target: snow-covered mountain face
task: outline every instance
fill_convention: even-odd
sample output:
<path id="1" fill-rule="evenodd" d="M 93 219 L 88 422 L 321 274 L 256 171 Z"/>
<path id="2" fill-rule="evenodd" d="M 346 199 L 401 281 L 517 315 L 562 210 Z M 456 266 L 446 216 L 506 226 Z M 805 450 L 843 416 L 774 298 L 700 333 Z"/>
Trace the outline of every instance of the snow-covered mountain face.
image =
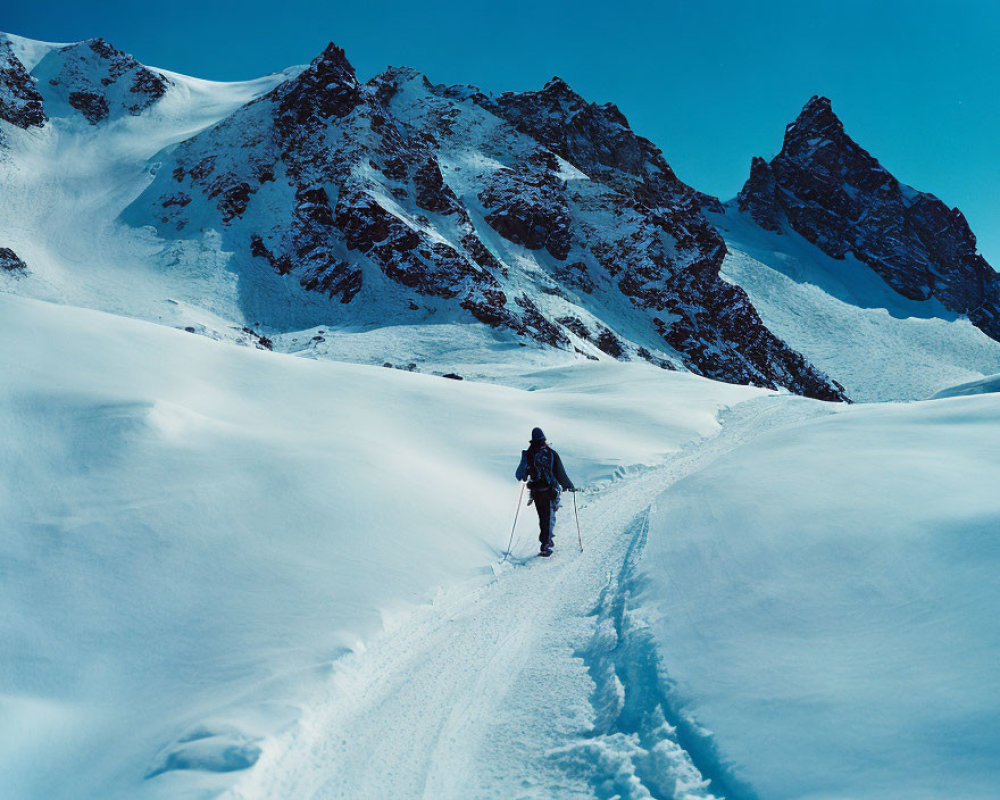
<path id="1" fill-rule="evenodd" d="M 252 325 L 284 345 L 283 335 L 312 328 L 477 323 L 504 340 L 595 358 L 636 359 L 732 382 L 779 388 L 827 400 L 844 400 L 843 389 L 768 331 L 742 289 L 718 278 L 726 246 L 701 209 L 718 203 L 680 183 L 655 146 L 635 134 L 615 106 L 589 104 L 556 78 L 539 91 L 489 97 L 473 88 L 436 86 L 411 69 L 391 69 L 362 85 L 341 50 L 331 44 L 309 67 L 210 121 L 185 131 L 176 109 L 185 104 L 187 117 L 197 116 L 191 79 L 148 69 L 100 40 L 48 48 L 34 64 L 20 59 L 32 46 L 11 36 L 4 47 L 5 115 L 44 130 L 20 148 L 42 160 L 46 129 L 65 151 L 68 141 L 104 142 L 95 158 L 111 161 L 127 130 L 167 146 L 140 159 L 137 135 L 126 146 L 129 176 L 115 175 L 116 213 L 102 223 L 119 246 L 115 257 L 142 262 L 145 280 L 170 283 L 182 268 L 197 274 L 202 289 L 225 283 L 210 301 L 186 295 L 237 327 Z M 112 309 L 140 316 L 163 316 L 129 300 L 120 298 Z M 26 292 L 44 281 L 27 278 L 15 287 Z M 18 251 L 31 276 L 33 259 Z M 17 163 L 18 145 L 8 149 Z"/>
<path id="2" fill-rule="evenodd" d="M 16 293 L 134 316 L 220 338 L 313 356 L 450 371 L 492 348 L 555 364 L 582 358 L 637 360 L 731 382 L 766 386 L 827 400 L 925 397 L 945 386 L 1000 371 L 994 312 L 997 282 L 960 213 L 901 184 L 847 136 L 826 100 L 814 97 L 786 133 L 784 148 L 769 164 L 758 158 L 737 203 L 724 205 L 680 182 L 656 146 L 634 133 L 616 106 L 588 103 L 557 77 L 539 91 L 487 95 L 472 87 L 435 85 L 415 70 L 394 67 L 362 84 L 342 51 L 332 44 L 307 67 L 240 84 L 216 84 L 146 67 L 100 39 L 58 46 L 0 34 L 0 217 L 5 233 L 1 288 Z M 891 287 L 887 301 L 854 266 L 857 262 Z M 894 367 L 871 368 L 882 357 Z"/>
<path id="3" fill-rule="evenodd" d="M 874 158 L 849 137 L 827 98 L 815 96 L 808 102 L 797 119 L 786 128 L 782 150 L 771 162 L 754 158 L 749 179 L 738 196 L 738 206 L 765 230 L 778 231 L 787 226 L 837 260 L 850 254 L 874 270 L 893 289 L 908 300 L 937 299 L 947 310 L 965 315 L 991 338 L 1000 340 L 1000 278 L 976 250 L 976 239 L 959 209 L 950 209 L 932 194 L 917 191 L 901 183 Z"/>
<path id="4" fill-rule="evenodd" d="M 303 290 L 353 308 L 342 315 L 349 320 L 414 322 L 469 317 L 554 347 L 669 364 L 677 357 L 693 372 L 734 382 L 778 386 L 825 399 L 841 399 L 841 390 L 765 329 L 743 292 L 717 278 L 725 245 L 700 211 L 700 197 L 678 180 L 653 145 L 634 134 L 615 107 L 590 105 L 556 78 L 541 91 L 488 97 L 472 88 L 436 86 L 411 69 L 391 69 L 362 86 L 341 49 L 331 45 L 300 75 L 169 154 L 153 182 L 126 215 L 135 224 L 153 222 L 163 237 L 184 237 L 210 226 L 222 231 L 242 277 L 259 286 L 245 297 L 252 316 L 266 318 L 276 291 L 290 299 Z"/>

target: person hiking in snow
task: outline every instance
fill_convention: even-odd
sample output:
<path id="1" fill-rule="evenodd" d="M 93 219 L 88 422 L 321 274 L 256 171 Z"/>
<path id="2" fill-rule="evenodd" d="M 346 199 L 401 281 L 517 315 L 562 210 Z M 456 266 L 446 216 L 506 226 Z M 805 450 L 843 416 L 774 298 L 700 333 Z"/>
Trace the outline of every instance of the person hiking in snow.
<path id="1" fill-rule="evenodd" d="M 534 503 L 538 516 L 539 524 L 540 556 L 547 557 L 551 555 L 553 547 L 553 532 L 556 511 L 559 507 L 561 490 L 575 492 L 576 488 L 568 477 L 558 453 L 548 446 L 544 433 L 540 428 L 536 427 L 532 430 L 530 443 L 527 450 L 522 451 L 521 459 L 515 474 L 518 481 L 528 480 L 530 495 L 529 504 Z"/>

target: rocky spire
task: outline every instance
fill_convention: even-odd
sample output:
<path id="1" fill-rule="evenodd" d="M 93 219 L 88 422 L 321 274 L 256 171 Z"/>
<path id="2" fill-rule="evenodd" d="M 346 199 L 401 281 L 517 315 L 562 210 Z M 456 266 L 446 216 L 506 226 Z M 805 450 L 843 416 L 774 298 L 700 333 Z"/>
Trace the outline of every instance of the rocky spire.
<path id="1" fill-rule="evenodd" d="M 934 196 L 903 185 L 848 135 L 827 98 L 816 96 L 810 99 L 794 122 L 786 128 L 782 150 L 770 163 L 755 157 L 750 177 L 738 196 L 738 206 L 763 228 L 779 231 L 783 225 L 799 233 L 830 256 L 840 259 L 850 254 L 867 264 L 901 295 L 913 300 L 937 299 L 949 310 L 966 315 L 989 336 L 1000 341 L 1000 287 L 997 274 L 976 251 L 976 240 L 960 210 L 950 209 Z"/>
<path id="2" fill-rule="evenodd" d="M 279 98 L 279 117 L 282 124 L 289 126 L 303 124 L 312 116 L 321 120 L 344 117 L 361 103 L 361 88 L 356 77 L 355 70 L 346 57 L 344 50 L 331 42 L 297 78 L 276 88 L 273 93 Z"/>

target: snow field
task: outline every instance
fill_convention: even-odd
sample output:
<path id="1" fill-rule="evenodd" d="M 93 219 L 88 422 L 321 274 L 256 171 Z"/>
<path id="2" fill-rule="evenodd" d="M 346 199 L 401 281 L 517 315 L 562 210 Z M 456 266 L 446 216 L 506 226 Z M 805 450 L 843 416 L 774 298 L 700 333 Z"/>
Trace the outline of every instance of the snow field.
<path id="1" fill-rule="evenodd" d="M 674 686 L 674 701 L 711 732 L 738 774 L 764 798 L 995 798 L 1000 748 L 1000 678 L 997 673 L 1000 545 L 998 536 L 1000 405 L 994 395 L 901 405 L 857 406 L 808 424 L 783 428 L 729 454 L 666 491 L 655 503 L 644 570 L 647 583 L 643 599 Z"/>
<path id="2" fill-rule="evenodd" d="M 629 465 L 656 464 L 687 443 L 718 431 L 717 410 L 761 392 L 638 365 L 591 363 L 524 376 L 534 391 L 455 381 L 379 368 L 327 363 L 236 347 L 126 318 L 1 295 L 0 328 L 10 346 L 0 353 L 1 518 L 1 638 L 8 644 L 0 655 L 0 782 L 17 797 L 61 798 L 213 795 L 259 758 L 269 738 L 293 724 L 342 659 L 444 586 L 490 578 L 489 566 L 506 545 L 517 486 L 512 473 L 532 425 L 543 425 L 579 485 L 596 484 Z M 570 539 L 564 511 L 561 544 Z"/>

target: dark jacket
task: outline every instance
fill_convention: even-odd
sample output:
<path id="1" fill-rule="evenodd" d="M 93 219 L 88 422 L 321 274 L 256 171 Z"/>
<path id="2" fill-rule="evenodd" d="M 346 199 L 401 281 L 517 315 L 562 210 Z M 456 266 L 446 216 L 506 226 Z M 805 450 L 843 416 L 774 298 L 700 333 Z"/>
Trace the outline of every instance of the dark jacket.
<path id="1" fill-rule="evenodd" d="M 575 490 L 574 485 L 567 475 L 560 457 L 556 451 L 549 447 L 552 457 L 552 472 L 553 476 L 563 489 L 569 491 Z M 529 456 L 532 460 L 540 448 L 530 447 L 522 452 L 521 459 L 515 474 L 517 481 L 527 480 L 531 475 Z M 558 491 L 559 487 L 553 487 Z M 529 488 L 533 488 L 529 483 Z"/>

